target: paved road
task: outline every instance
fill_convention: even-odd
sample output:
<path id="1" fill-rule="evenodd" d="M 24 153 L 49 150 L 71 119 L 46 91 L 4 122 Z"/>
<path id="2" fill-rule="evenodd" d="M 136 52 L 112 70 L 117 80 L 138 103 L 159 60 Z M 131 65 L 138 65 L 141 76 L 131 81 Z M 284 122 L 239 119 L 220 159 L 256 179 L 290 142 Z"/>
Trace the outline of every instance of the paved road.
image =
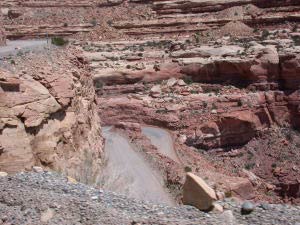
<path id="1" fill-rule="evenodd" d="M 159 173 L 156 172 L 137 151 L 135 151 L 126 138 L 115 132 L 107 128 L 103 128 L 104 137 L 106 138 L 105 149 L 107 161 L 107 164 L 101 175 L 100 183 L 104 189 L 125 195 L 132 198 L 158 203 L 162 203 L 170 205 L 175 205 L 174 201 L 166 190 L 163 185 L 163 180 Z"/>

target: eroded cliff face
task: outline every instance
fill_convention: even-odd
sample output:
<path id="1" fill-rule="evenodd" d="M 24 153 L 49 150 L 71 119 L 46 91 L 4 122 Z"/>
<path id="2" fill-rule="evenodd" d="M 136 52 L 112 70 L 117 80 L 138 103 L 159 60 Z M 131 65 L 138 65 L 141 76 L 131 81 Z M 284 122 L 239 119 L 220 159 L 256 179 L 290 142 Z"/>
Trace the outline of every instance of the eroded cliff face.
<path id="1" fill-rule="evenodd" d="M 55 50 L 56 51 L 30 55 L 26 55 L 24 59 L 14 61 L 14 65 L 9 68 L 11 72 L 1 69 L 0 74 L 0 129 L 1 133 L 0 138 L 0 170 L 12 173 L 24 170 L 30 170 L 32 166 L 37 165 L 67 174 L 83 182 L 88 183 L 94 182 L 100 167 L 103 148 L 103 140 L 101 134 L 100 122 L 95 104 L 95 94 L 91 77 L 84 63 L 76 57 L 77 53 L 73 51 Z"/>
<path id="2" fill-rule="evenodd" d="M 5 30 L 3 24 L 3 17 L 1 11 L 0 13 L 0 46 L 3 45 L 7 44 L 6 43 L 6 37 Z"/>

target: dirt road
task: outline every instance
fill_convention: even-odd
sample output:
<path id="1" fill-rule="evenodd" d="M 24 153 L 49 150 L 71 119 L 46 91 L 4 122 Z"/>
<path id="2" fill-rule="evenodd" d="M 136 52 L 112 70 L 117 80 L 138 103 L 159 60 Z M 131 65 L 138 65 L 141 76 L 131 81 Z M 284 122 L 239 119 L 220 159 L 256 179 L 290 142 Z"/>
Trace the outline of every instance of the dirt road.
<path id="1" fill-rule="evenodd" d="M 155 127 L 151 127 L 143 126 L 142 129 L 142 133 L 148 137 L 151 141 L 153 145 L 157 147 L 157 148 L 160 152 L 161 153 L 167 156 L 175 161 L 180 163 L 180 161 L 174 149 L 173 145 L 173 141 L 171 135 L 166 130 L 159 128 Z"/>
<path id="2" fill-rule="evenodd" d="M 107 163 L 101 175 L 100 183 L 104 189 L 119 193 L 137 199 L 158 203 L 162 203 L 170 205 L 176 205 L 164 186 L 162 177 L 155 171 L 137 151 L 135 151 L 126 138 L 115 132 L 107 128 L 106 127 L 103 131 L 106 141 L 106 145 L 105 147 Z"/>

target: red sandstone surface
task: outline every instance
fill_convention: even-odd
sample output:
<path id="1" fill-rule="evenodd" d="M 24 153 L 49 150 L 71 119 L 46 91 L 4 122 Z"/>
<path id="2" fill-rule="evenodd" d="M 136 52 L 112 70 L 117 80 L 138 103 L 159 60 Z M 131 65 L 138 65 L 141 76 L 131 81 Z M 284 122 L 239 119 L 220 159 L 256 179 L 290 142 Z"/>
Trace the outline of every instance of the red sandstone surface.
<path id="1" fill-rule="evenodd" d="M 266 200 L 270 202 L 286 202 L 299 204 L 300 194 L 300 133 L 300 27 L 300 1 L 267 1 L 245 0 L 211 1 L 141 1 L 137 0 L 125 1 L 4 1 L 0 5 L 3 16 L 0 22 L 0 43 L 4 34 L 10 39 L 62 36 L 70 40 L 71 48 L 55 49 L 40 55 L 28 55 L 6 60 L 0 74 L 0 115 L 1 121 L 0 170 L 14 172 L 30 168 L 35 164 L 66 173 L 86 182 L 94 180 L 84 180 L 87 173 L 95 175 L 101 168 L 103 153 L 103 141 L 100 131 L 100 118 L 102 125 L 114 125 L 136 145 L 140 147 L 141 152 L 150 163 L 161 171 L 166 185 L 180 202 L 185 171 L 191 171 L 205 179 L 221 195 L 234 195 L 244 199 Z M 176 162 L 160 153 L 141 132 L 140 128 L 143 124 L 161 127 L 171 132 L 174 140 L 174 147 L 182 163 Z M 93 83 L 97 93 L 95 97 Z"/>

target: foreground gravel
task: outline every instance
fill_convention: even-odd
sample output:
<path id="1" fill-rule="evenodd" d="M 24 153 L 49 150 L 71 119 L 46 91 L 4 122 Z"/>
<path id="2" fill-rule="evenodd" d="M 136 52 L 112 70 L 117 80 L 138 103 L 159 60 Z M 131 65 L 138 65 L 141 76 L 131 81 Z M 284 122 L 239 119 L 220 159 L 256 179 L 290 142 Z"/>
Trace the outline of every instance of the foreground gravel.
<path id="1" fill-rule="evenodd" d="M 300 221 L 300 207 L 294 207 L 286 205 L 257 204 L 254 211 L 248 215 L 242 215 L 240 211 L 241 205 L 229 199 L 219 202 L 224 208 L 224 213 L 216 212 L 205 213 L 189 206 L 170 207 L 165 205 L 161 205 L 129 199 L 123 196 L 93 188 L 86 185 L 69 183 L 67 178 L 55 173 L 49 172 L 42 173 L 21 173 L 14 176 L 0 177 L 0 224 L 88 224 L 103 224 L 107 225 L 112 224 L 116 225 L 127 224 L 210 224 L 272 224 L 299 225 Z"/>

